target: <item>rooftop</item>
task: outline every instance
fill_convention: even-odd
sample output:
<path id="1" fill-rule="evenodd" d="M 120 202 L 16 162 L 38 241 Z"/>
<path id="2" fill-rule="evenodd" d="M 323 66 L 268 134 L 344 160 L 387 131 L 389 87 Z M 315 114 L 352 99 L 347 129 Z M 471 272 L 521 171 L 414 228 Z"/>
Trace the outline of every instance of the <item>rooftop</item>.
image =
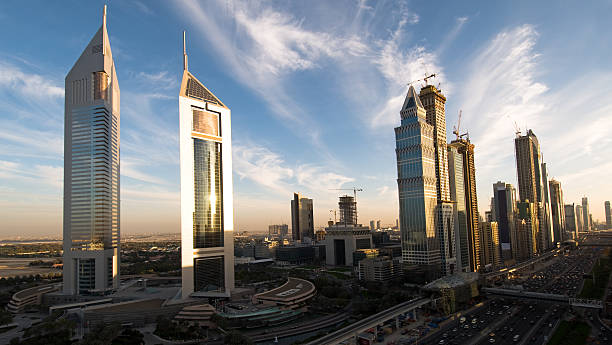
<path id="1" fill-rule="evenodd" d="M 429 283 L 422 288 L 426 289 L 434 289 L 453 288 L 472 283 L 477 281 L 479 276 L 477 272 L 460 272 L 455 274 L 443 277 L 434 281 Z"/>

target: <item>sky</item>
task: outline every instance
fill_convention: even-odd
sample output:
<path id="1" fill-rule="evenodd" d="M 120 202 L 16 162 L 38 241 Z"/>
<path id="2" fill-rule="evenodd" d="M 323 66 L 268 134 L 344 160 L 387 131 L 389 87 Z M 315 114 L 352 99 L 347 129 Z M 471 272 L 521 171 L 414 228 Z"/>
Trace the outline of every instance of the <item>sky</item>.
<path id="1" fill-rule="evenodd" d="M 431 81 L 446 95 L 447 133 L 451 134 L 461 109 L 460 131 L 468 131 L 475 150 L 479 211 L 488 211 L 495 181 L 517 184 L 514 150 L 515 126 L 532 129 L 538 137 L 550 177 L 561 181 L 565 203 L 579 203 L 586 194 L 594 219 L 604 219 L 604 200 L 611 200 L 612 87 L 611 2 L 550 1 L 450 1 L 434 6 L 425 1 L 244 1 L 216 0 L 138 1 L 73 1 L 0 1 L 0 218 L 0 236 L 61 236 L 63 181 L 64 78 L 101 24 L 103 4 L 108 4 L 107 26 L 121 90 L 121 229 L 124 234 L 179 232 L 179 198 L 178 91 L 182 70 L 182 31 L 186 29 L 190 71 L 232 110 L 234 208 L 235 230 L 266 231 L 269 224 L 291 223 L 290 202 L 294 191 L 314 199 L 315 225 L 324 225 L 337 205 L 338 189 L 363 188 L 357 195 L 360 224 L 380 219 L 383 225 L 394 223 L 398 215 L 394 129 L 400 123 L 399 112 L 409 84 L 430 72 L 438 76 Z"/>

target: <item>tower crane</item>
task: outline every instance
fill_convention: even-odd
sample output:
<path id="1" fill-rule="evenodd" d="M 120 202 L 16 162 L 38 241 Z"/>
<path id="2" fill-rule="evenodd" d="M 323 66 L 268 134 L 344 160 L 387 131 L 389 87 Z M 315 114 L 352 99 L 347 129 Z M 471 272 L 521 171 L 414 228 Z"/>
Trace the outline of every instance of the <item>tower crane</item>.
<path id="1" fill-rule="evenodd" d="M 360 192 L 364 190 L 361 188 L 354 187 L 352 188 L 347 188 L 341 189 L 343 188 L 335 189 L 329 189 L 332 190 L 352 190 L 354 193 L 354 198 L 356 202 L 356 194 L 358 191 Z"/>
<path id="2" fill-rule="evenodd" d="M 460 137 L 460 135 L 459 133 L 461 120 L 462 114 L 462 110 L 459 111 L 457 126 L 454 126 L 453 134 L 455 134 L 457 138 L 457 141 Z"/>
<path id="3" fill-rule="evenodd" d="M 425 74 L 425 77 L 420 79 L 418 79 L 408 83 L 407 85 L 409 86 L 415 83 L 420 81 L 424 81 L 427 85 L 428 79 L 436 77 L 436 74 L 431 74 L 429 75 Z"/>

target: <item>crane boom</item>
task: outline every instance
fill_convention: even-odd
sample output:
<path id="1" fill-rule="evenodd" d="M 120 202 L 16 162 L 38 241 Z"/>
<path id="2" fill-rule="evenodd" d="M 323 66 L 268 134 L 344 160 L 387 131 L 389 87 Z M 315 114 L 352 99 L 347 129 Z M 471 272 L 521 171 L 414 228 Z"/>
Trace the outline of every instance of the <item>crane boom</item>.
<path id="1" fill-rule="evenodd" d="M 351 189 L 354 193 L 354 197 L 356 202 L 356 193 L 359 191 L 363 191 L 363 189 L 361 188 L 354 187 L 352 188 L 346 188 L 330 189 L 331 190 L 345 190 L 350 191 Z"/>

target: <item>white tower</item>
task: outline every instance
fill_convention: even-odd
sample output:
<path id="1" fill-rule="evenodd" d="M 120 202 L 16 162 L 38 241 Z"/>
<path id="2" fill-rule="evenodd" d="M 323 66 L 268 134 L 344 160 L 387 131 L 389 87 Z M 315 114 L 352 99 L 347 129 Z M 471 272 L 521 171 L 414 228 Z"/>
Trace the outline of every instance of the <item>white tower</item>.
<path id="1" fill-rule="evenodd" d="M 182 297 L 229 297 L 234 284 L 232 157 L 231 142 L 231 111 L 189 72 L 185 44 L 185 34 L 183 32 L 184 68 L 179 97 L 179 122 L 181 193 L 181 242 L 182 264 Z"/>
<path id="2" fill-rule="evenodd" d="M 64 203 L 63 236 L 64 263 L 63 270 L 63 292 L 67 294 L 102 294 L 119 287 L 120 217 L 119 161 L 120 131 L 120 92 L 106 28 L 106 7 L 105 5 L 102 25 L 65 78 L 65 130 L 64 153 Z"/>

